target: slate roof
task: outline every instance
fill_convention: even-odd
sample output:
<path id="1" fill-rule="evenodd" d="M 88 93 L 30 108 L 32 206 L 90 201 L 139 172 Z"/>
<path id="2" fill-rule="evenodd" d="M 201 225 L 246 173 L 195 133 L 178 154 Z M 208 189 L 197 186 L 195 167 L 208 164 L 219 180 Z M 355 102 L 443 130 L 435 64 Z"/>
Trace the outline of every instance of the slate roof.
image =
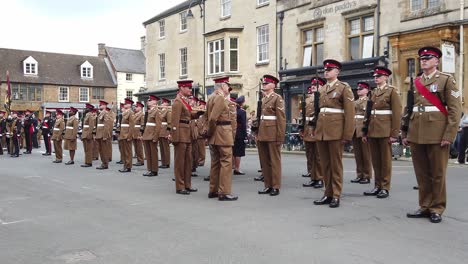
<path id="1" fill-rule="evenodd" d="M 198 6 L 201 1 L 202 0 L 187 0 L 165 11 L 146 21 L 142 23 L 145 26 L 149 24 L 153 23 L 171 15 L 176 14 L 189 8 L 189 7 L 191 3 L 191 7 Z"/>
<path id="2" fill-rule="evenodd" d="M 0 48 L 0 82 L 6 82 L 6 71 L 8 70 L 10 74 L 10 81 L 13 83 L 24 83 L 45 84 L 75 86 L 98 87 L 118 87 L 113 80 L 109 66 L 105 63 L 104 59 L 94 56 L 89 56 L 66 54 L 44 52 L 23 50 L 9 49 Z M 38 63 L 38 75 L 25 75 L 23 71 L 23 61 L 31 55 Z M 93 65 L 93 79 L 89 79 L 81 78 L 80 67 L 86 60 Z"/>
<path id="3" fill-rule="evenodd" d="M 135 50 L 119 48 L 109 47 L 105 47 L 108 56 L 112 64 L 117 72 L 136 73 L 144 74 L 146 66 L 145 63 L 145 56 L 141 50 Z"/>

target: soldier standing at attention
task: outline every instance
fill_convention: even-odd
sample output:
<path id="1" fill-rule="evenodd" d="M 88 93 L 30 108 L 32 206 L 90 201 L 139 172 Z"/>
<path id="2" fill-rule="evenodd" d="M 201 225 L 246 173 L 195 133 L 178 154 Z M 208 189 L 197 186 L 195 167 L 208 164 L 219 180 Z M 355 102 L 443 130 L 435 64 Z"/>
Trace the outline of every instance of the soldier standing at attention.
<path id="1" fill-rule="evenodd" d="M 95 127 L 96 118 L 94 114 L 93 115 L 94 106 L 88 103 L 86 103 L 85 118 L 84 116 L 82 127 L 82 132 L 81 139 L 83 143 L 84 152 L 85 156 L 85 164 L 81 165 L 81 167 L 92 167 L 93 153 L 93 129 L 94 131 Z"/>
<path id="2" fill-rule="evenodd" d="M 65 126 L 64 140 L 65 138 L 64 147 L 65 150 L 69 150 L 70 159 L 71 160 L 64 164 L 66 165 L 70 165 L 74 164 L 75 150 L 76 152 L 77 146 L 77 140 L 78 124 L 79 122 L 77 116 L 76 118 L 76 114 L 78 111 L 76 108 L 70 107 L 69 114 L 70 116 Z"/>
<path id="3" fill-rule="evenodd" d="M 314 118 L 315 106 L 315 92 L 320 90 L 326 82 L 324 79 L 318 77 L 311 80 L 311 87 L 308 89 L 309 91 L 308 97 L 306 99 L 306 119 L 304 125 L 304 132 L 303 130 L 302 135 L 305 145 L 307 164 L 308 173 L 311 179 L 309 183 L 303 184 L 303 187 L 323 188 L 323 171 L 320 162 L 320 155 L 319 155 L 316 141 L 317 141 L 313 134 L 313 128 L 312 123 Z"/>
<path id="4" fill-rule="evenodd" d="M 108 104 L 106 101 L 100 100 L 99 103 L 100 112 L 97 118 L 97 123 L 95 139 L 98 145 L 99 155 L 101 159 L 101 166 L 95 168 L 101 170 L 108 169 L 109 158 L 109 154 L 107 150 L 107 142 L 112 140 L 112 118 L 106 110 Z M 109 119 L 111 121 L 109 124 Z"/>
<path id="5" fill-rule="evenodd" d="M 274 90 L 279 81 L 276 77 L 269 75 L 264 75 L 262 79 L 262 91 L 264 94 L 262 101 L 261 118 L 257 137 L 259 157 L 264 178 L 264 189 L 258 192 L 260 194 L 268 194 L 271 196 L 275 196 L 280 194 L 282 168 L 281 163 L 281 147 L 285 138 L 286 120 L 285 115 L 284 100 L 280 95 L 274 92 Z"/>
<path id="6" fill-rule="evenodd" d="M 455 79 L 450 75 L 437 70 L 442 53 L 437 47 L 424 47 L 419 50 L 420 63 L 423 74 L 415 79 L 414 105 L 408 105 L 407 108 L 413 108 L 412 116 L 406 116 L 409 120 L 409 131 L 403 133 L 403 143 L 410 146 L 412 155 L 413 164 L 419 188 L 419 208 L 416 212 L 408 213 L 407 218 L 429 218 L 432 223 L 438 223 L 442 221 L 442 215 L 446 207 L 446 171 L 448 163 L 450 146 L 457 132 L 459 120 L 461 113 L 461 92 L 457 89 Z"/>
<path id="7" fill-rule="evenodd" d="M 377 198 L 388 198 L 391 185 L 392 159 L 392 151 L 391 144 L 397 142 L 399 134 L 402 108 L 400 97 L 396 87 L 388 85 L 387 80 L 392 73 L 389 69 L 379 66 L 374 69 L 374 80 L 377 85 L 371 98 L 373 105 L 369 124 L 368 135 L 363 136 L 363 142 L 369 142 L 372 160 L 372 164 L 375 174 L 375 186 L 373 190 L 363 193 L 367 196 L 377 196 Z"/>
<path id="8" fill-rule="evenodd" d="M 23 128 L 25 136 L 25 145 L 26 151 L 22 153 L 27 154 L 31 154 L 33 146 L 33 134 L 35 129 L 36 129 L 33 124 L 34 122 L 32 115 L 32 111 L 30 110 L 26 110 L 25 112 L 25 116 L 23 120 Z"/>
<path id="9" fill-rule="evenodd" d="M 371 154 L 369 144 L 367 141 L 363 141 L 363 133 L 364 121 L 366 110 L 367 104 L 369 100 L 368 96 L 370 85 L 366 82 L 357 82 L 357 93 L 359 97 L 355 102 L 355 130 L 353 138 L 353 143 L 354 153 L 356 165 L 356 171 L 357 177 L 351 181 L 352 183 L 369 184 L 372 177 L 372 167 Z"/>
<path id="10" fill-rule="evenodd" d="M 159 145 L 161 156 L 161 166 L 158 168 L 166 169 L 170 167 L 170 147 L 168 138 L 169 136 L 171 124 L 171 117 L 172 113 L 171 108 L 169 105 L 170 101 L 166 98 L 162 98 L 159 112 L 162 124 L 161 130 L 159 134 Z"/>
<path id="11" fill-rule="evenodd" d="M 349 85 L 337 79 L 342 67 L 341 63 L 335 60 L 328 59 L 323 62 L 325 70 L 324 76 L 327 82 L 320 94 L 320 112 L 314 132 L 317 142 L 321 162 L 324 174 L 326 190 L 323 197 L 319 200 L 314 201 L 314 205 L 320 205 L 329 204 L 329 207 L 334 208 L 339 207 L 342 190 L 343 176 L 343 165 L 342 161 L 343 149 L 343 145 L 351 141 L 354 130 L 354 118 L 355 114 L 354 105 L 354 96 Z"/>
<path id="12" fill-rule="evenodd" d="M 193 136 L 190 124 L 193 115 L 189 97 L 191 96 L 193 80 L 185 80 L 183 81 L 178 81 L 179 92 L 172 106 L 172 116 L 171 125 L 172 127 L 170 137 L 174 145 L 174 169 L 176 188 L 176 193 L 178 194 L 187 195 L 198 190 L 191 187 L 192 157 L 192 142 Z"/>
<path id="13" fill-rule="evenodd" d="M 144 159 L 145 159 L 143 151 L 143 144 L 141 138 L 142 134 L 141 132 L 144 125 L 144 112 L 141 110 L 145 107 L 144 106 L 141 102 L 137 102 L 136 105 L 134 113 L 135 120 L 135 124 L 133 132 L 133 141 L 134 151 L 137 158 L 137 163 L 133 164 L 135 166 L 143 166 L 144 164 Z"/>
<path id="14" fill-rule="evenodd" d="M 56 159 L 52 162 L 55 163 L 62 163 L 63 155 L 62 143 L 64 130 L 65 130 L 65 123 L 63 117 L 63 113 L 61 110 L 57 110 L 56 113 L 56 119 L 51 140 L 54 142 L 54 147 L 55 155 Z"/>
<path id="15" fill-rule="evenodd" d="M 22 119 L 22 113 L 12 112 L 12 122 L 10 128 L 10 134 L 12 138 L 12 142 L 11 157 L 19 157 L 20 145 L 21 139 L 22 141 L 21 134 L 23 129 L 22 122 L 21 117 Z"/>
<path id="16" fill-rule="evenodd" d="M 44 141 L 45 149 L 46 147 L 46 152 L 41 155 L 46 156 L 50 156 L 52 152 L 51 147 L 51 140 L 50 138 L 52 133 L 51 129 L 53 129 L 53 123 L 51 118 L 51 114 L 50 110 L 45 112 L 45 116 L 43 119 L 41 123 L 41 128 Z"/>
<path id="17" fill-rule="evenodd" d="M 150 94 L 147 103 L 148 113 L 147 120 L 146 125 L 145 123 L 143 134 L 141 138 L 143 140 L 145 152 L 146 162 L 147 168 L 147 172 L 142 175 L 144 176 L 151 177 L 158 176 L 158 151 L 157 144 L 159 136 L 161 129 L 161 121 L 156 104 L 159 100 L 159 98 Z"/>
<path id="18" fill-rule="evenodd" d="M 124 105 L 124 110 L 122 114 L 122 118 L 120 124 L 120 134 L 118 139 L 122 146 L 122 151 L 123 169 L 120 169 L 119 172 L 124 173 L 131 172 L 132 164 L 133 164 L 132 159 L 132 150 L 133 132 L 135 128 L 135 119 L 134 114 L 131 108 L 134 103 L 131 99 L 127 98 L 126 97 Z"/>
<path id="19" fill-rule="evenodd" d="M 229 77 L 214 79 L 215 85 L 215 91 L 209 98 L 207 104 L 207 130 L 208 142 L 210 146 L 211 158 L 210 181 L 210 189 L 208 194 L 208 198 L 218 198 L 219 201 L 236 201 L 238 197 L 232 195 L 231 191 L 232 181 L 232 148 L 234 141 L 231 130 L 232 128 L 231 114 L 229 98 Z"/>

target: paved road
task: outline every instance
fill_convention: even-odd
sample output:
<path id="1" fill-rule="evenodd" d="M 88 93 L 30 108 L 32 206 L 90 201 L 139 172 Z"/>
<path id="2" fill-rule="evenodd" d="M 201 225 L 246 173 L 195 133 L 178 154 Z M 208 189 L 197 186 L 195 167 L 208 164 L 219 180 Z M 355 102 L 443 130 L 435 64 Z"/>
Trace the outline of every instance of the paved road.
<path id="1" fill-rule="evenodd" d="M 0 264 L 93 263 L 107 264 L 156 263 L 211 263 L 215 264 L 234 263 L 407 263 L 464 263 L 468 257 L 468 205 L 467 201 L 468 179 L 468 166 L 450 165 L 448 181 L 448 207 L 442 224 L 432 224 L 426 219 L 407 219 L 404 213 L 417 208 L 417 192 L 412 190 L 415 180 L 410 162 L 394 162 L 391 196 L 385 200 L 361 196 L 362 192 L 371 187 L 348 183 L 354 176 L 354 160 L 345 158 L 345 184 L 341 207 L 337 209 L 312 205 L 313 200 L 322 196 L 322 191 L 300 187 L 307 180 L 299 176 L 304 172 L 305 158 L 299 155 L 283 155 L 283 187 L 279 197 L 260 196 L 255 192 L 263 186 L 253 181 L 258 167 L 258 160 L 255 153 L 249 153 L 243 162 L 244 176 L 234 176 L 233 190 L 241 198 L 236 202 L 222 202 L 207 199 L 208 185 L 199 177 L 192 180 L 200 192 L 187 196 L 176 195 L 172 180 L 172 169 L 160 171 L 160 176 L 153 178 L 141 177 L 144 167 L 138 167 L 130 174 L 118 174 L 119 166 L 114 164 L 106 171 L 51 163 L 52 157 L 42 157 L 37 149 L 33 154 L 16 159 L 0 156 Z M 207 175 L 208 167 L 198 169 L 201 176 Z M 77 153 L 77 163 L 82 164 L 82 150 Z M 114 145 L 114 158 L 118 155 Z"/>

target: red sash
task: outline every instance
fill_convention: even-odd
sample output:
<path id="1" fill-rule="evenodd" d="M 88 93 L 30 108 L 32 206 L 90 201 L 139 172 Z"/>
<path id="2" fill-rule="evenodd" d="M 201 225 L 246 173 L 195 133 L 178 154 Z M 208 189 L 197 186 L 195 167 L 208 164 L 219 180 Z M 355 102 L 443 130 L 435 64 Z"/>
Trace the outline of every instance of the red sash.
<path id="1" fill-rule="evenodd" d="M 437 96 L 432 93 L 420 82 L 421 78 L 422 77 L 417 77 L 414 82 L 416 87 L 416 88 L 421 95 L 425 98 L 432 104 L 438 108 L 440 112 L 441 112 L 446 116 L 448 116 L 448 112 L 446 108 L 443 105 L 441 101 Z"/>
<path id="2" fill-rule="evenodd" d="M 192 112 L 192 108 L 181 96 L 181 100 L 182 102 L 186 107 L 189 111 L 190 112 Z"/>

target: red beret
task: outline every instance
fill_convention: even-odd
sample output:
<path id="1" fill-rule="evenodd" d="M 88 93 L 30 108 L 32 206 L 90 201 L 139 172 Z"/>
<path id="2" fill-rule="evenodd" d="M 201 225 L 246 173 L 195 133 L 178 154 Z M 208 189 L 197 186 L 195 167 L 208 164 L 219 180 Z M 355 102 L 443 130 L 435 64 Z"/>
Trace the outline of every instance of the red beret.
<path id="1" fill-rule="evenodd" d="M 121 108 L 123 108 L 125 104 L 124 103 L 120 103 L 119 106 Z"/>
<path id="2" fill-rule="evenodd" d="M 29 113 L 31 113 L 34 112 L 28 109 L 24 112 Z"/>
<path id="3" fill-rule="evenodd" d="M 358 82 L 357 84 L 358 88 L 362 88 L 369 89 L 370 87 L 369 83 L 365 82 Z"/>
<path id="4" fill-rule="evenodd" d="M 107 111 L 111 111 L 111 108 L 107 107 L 106 108 Z"/>
<path id="5" fill-rule="evenodd" d="M 162 103 L 170 103 L 170 100 L 169 100 L 165 98 L 160 99 L 162 100 Z"/>
<path id="6" fill-rule="evenodd" d="M 77 111 L 78 113 L 78 109 L 74 108 L 75 107 L 70 107 L 69 111 L 72 112 L 76 113 Z"/>
<path id="7" fill-rule="evenodd" d="M 429 47 L 424 47 L 420 49 L 419 48 L 418 54 L 421 60 L 422 59 L 429 59 L 434 57 L 439 58 L 443 57 L 442 56 L 442 54 L 441 50 L 435 47 L 433 47 L 427 46 Z"/>
<path id="8" fill-rule="evenodd" d="M 322 86 L 326 84 L 326 80 L 322 78 L 318 77 L 315 77 L 311 79 L 311 83 L 312 85 L 316 85 L 317 83 Z"/>
<path id="9" fill-rule="evenodd" d="M 275 85 L 279 83 L 279 80 L 275 77 L 271 75 L 264 75 L 262 79 L 262 81 L 264 84 L 267 83 L 274 83 Z"/>
<path id="10" fill-rule="evenodd" d="M 60 110 L 56 110 L 56 115 L 63 115 L 63 112 Z"/>
<path id="11" fill-rule="evenodd" d="M 177 81 L 179 89 L 181 87 L 192 87 L 192 85 L 193 81 L 191 80 L 180 80 L 182 81 Z"/>
<path id="12" fill-rule="evenodd" d="M 212 80 L 216 83 L 225 83 L 229 84 L 229 77 L 221 77 L 219 78 L 214 79 Z"/>
<path id="13" fill-rule="evenodd" d="M 105 101 L 101 100 L 99 101 L 99 105 L 103 105 L 106 106 L 109 104 Z"/>
<path id="14" fill-rule="evenodd" d="M 158 101 L 161 99 L 158 97 L 153 95 L 149 95 L 148 101 Z"/>
<path id="15" fill-rule="evenodd" d="M 143 108 L 145 106 L 140 102 L 136 102 L 136 106 L 139 107 Z"/>
<path id="16" fill-rule="evenodd" d="M 392 73 L 393 72 L 385 67 L 381 66 L 377 66 L 376 68 L 375 66 L 373 73 L 374 71 L 374 77 L 383 75 L 388 76 L 390 76 Z"/>
<path id="17" fill-rule="evenodd" d="M 94 106 L 92 104 L 86 103 L 85 108 L 90 109 L 94 109 Z"/>
<path id="18" fill-rule="evenodd" d="M 236 98 L 232 97 L 230 97 L 230 101 L 232 102 L 236 102 Z"/>
<path id="19" fill-rule="evenodd" d="M 334 68 L 336 68 L 340 70 L 342 69 L 342 64 L 336 60 L 330 59 L 326 59 L 328 60 L 324 60 L 323 63 L 325 69 Z"/>
<path id="20" fill-rule="evenodd" d="M 124 105 L 125 103 L 125 105 L 128 104 L 133 105 L 134 103 L 134 101 L 129 98 L 125 98 L 124 102 L 125 101 Z"/>
<path id="21" fill-rule="evenodd" d="M 202 105 L 206 105 L 206 102 L 202 100 L 199 100 L 199 104 Z"/>

